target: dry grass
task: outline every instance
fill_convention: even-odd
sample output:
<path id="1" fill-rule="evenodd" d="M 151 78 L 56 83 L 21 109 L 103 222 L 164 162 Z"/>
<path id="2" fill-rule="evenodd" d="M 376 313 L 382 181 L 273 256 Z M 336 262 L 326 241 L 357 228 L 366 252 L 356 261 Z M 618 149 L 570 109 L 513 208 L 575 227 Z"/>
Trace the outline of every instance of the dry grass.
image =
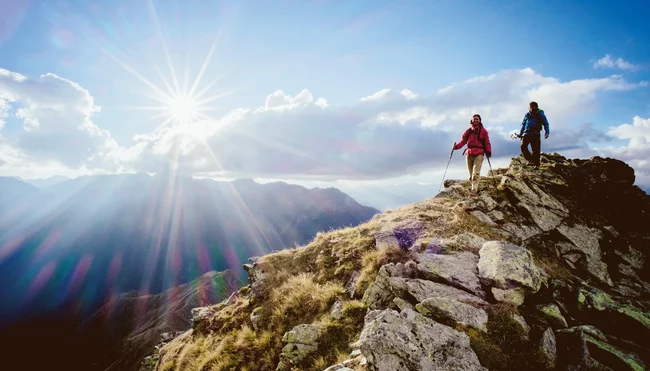
<path id="1" fill-rule="evenodd" d="M 333 321 L 328 315 L 329 310 L 336 299 L 340 297 L 344 290 L 341 284 L 335 281 L 322 284 L 316 282 L 314 274 L 303 272 L 289 278 L 282 284 L 272 289 L 259 314 L 259 328 L 254 330 L 249 318 L 252 308 L 248 299 L 240 298 L 232 305 L 222 308 L 210 319 L 208 329 L 191 337 L 172 341 L 162 351 L 160 370 L 204 371 L 239 370 L 274 370 L 279 360 L 283 345 L 282 336 L 296 325 L 304 323 L 321 323 L 325 329 L 325 334 L 321 340 L 322 350 L 317 356 L 307 359 L 301 369 L 310 370 L 323 369 L 322 364 L 330 365 L 349 351 L 348 343 L 360 332 L 366 310 L 362 303 L 355 301 L 345 301 L 343 307 L 343 319 Z"/>
<path id="2" fill-rule="evenodd" d="M 480 221 L 472 215 L 463 211 L 457 211 L 454 213 L 455 219 L 448 229 L 445 230 L 441 233 L 443 237 L 451 237 L 466 232 L 474 234 L 487 240 L 500 240 L 508 237 L 494 231 L 494 229 L 488 225 Z"/>
<path id="3" fill-rule="evenodd" d="M 407 252 L 395 246 L 386 246 L 378 249 L 369 251 L 364 254 L 362 260 L 362 268 L 359 279 L 356 284 L 355 293 L 362 295 L 370 284 L 376 279 L 379 270 L 382 266 L 391 262 L 408 262 L 409 256 Z"/>
<path id="4" fill-rule="evenodd" d="M 283 333 L 290 330 L 295 326 L 302 323 L 312 323 L 316 318 L 320 314 L 326 313 L 335 301 L 338 296 L 344 294 L 344 288 L 339 282 L 328 282 L 324 284 L 320 284 L 314 281 L 314 275 L 311 273 L 301 273 L 290 278 L 283 284 L 272 291 L 271 300 L 268 304 L 271 309 L 269 314 L 270 324 L 271 328 L 282 332 Z"/>

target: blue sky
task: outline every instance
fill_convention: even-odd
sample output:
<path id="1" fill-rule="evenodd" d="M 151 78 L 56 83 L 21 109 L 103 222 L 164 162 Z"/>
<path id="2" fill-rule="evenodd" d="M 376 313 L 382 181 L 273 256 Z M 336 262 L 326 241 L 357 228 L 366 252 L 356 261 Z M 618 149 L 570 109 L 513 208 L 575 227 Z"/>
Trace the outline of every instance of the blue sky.
<path id="1" fill-rule="evenodd" d="M 319 116 L 324 111 L 330 121 L 363 116 L 365 122 L 391 110 L 407 110 L 420 105 L 428 107 L 428 117 L 437 116 L 445 107 L 458 105 L 456 113 L 444 112 L 445 118 L 426 134 L 443 142 L 432 146 L 448 148 L 467 125 L 455 114 L 479 108 L 492 115 L 482 116 L 489 130 L 514 130 L 526 111 L 528 98 L 537 99 L 552 119 L 551 132 L 556 126 L 574 136 L 584 122 L 593 122 L 593 129 L 606 133 L 612 127 L 650 118 L 650 103 L 647 82 L 650 78 L 650 33 L 646 18 L 650 5 L 644 1 L 563 2 L 559 1 L 498 1 L 498 5 L 481 1 L 341 1 L 327 0 L 237 1 L 177 0 L 53 1 L 17 0 L 0 14 L 0 67 L 42 84 L 42 74 L 51 73 L 83 88 L 101 110 L 88 117 L 94 126 L 110 133 L 110 143 L 97 144 L 96 136 L 89 151 L 97 150 L 103 157 L 83 158 L 83 171 L 147 171 L 160 164 L 160 158 L 144 152 L 169 133 L 154 132 L 163 120 L 151 120 L 152 113 L 131 108 L 159 104 L 146 96 L 154 91 L 124 66 L 165 90 L 155 67 L 172 83 L 164 45 L 181 82 L 187 70 L 191 85 L 219 34 L 214 53 L 203 74 L 199 88 L 224 75 L 205 95 L 231 93 L 210 103 L 218 109 L 208 113 L 216 122 L 236 108 L 256 109 L 264 106 L 268 96 L 279 90 L 293 98 L 306 88 L 315 100 L 325 98 L 329 110 L 285 111 L 282 115 L 331 126 L 331 130 L 347 130 Z M 362 157 L 340 152 L 375 139 L 375 153 L 391 143 L 374 134 L 360 144 L 359 138 L 370 135 L 357 132 L 355 144 L 347 144 L 331 154 L 313 153 L 312 161 L 328 162 L 322 172 L 287 171 L 312 162 L 296 161 L 269 172 L 249 165 L 239 172 L 237 166 L 270 154 L 266 150 L 234 158 L 232 153 L 220 154 L 234 171 L 222 175 L 318 181 L 404 179 L 433 183 L 446 164 L 447 150 L 431 153 L 415 144 L 414 151 L 441 161 L 425 162 L 400 152 L 406 170 L 368 175 L 378 168 L 400 167 L 397 159 L 387 156 L 367 167 Z M 41 162 L 46 154 L 56 158 L 56 147 L 43 141 L 27 144 L 28 136 L 22 136 L 26 118 L 14 116 L 17 108 L 29 106 L 30 96 L 39 94 L 60 81 L 21 91 L 21 98 L 11 101 L 0 135 L 16 150 L 1 162 L 0 172 L 26 176 L 72 174 L 70 155 L 66 164 L 48 168 L 30 165 L 24 161 Z M 324 129 L 280 131 L 272 148 L 285 148 L 276 158 L 280 161 L 288 156 L 311 157 L 294 143 L 328 135 L 333 142 L 342 138 Z M 604 154 L 617 154 L 631 162 L 645 149 L 643 142 L 628 149 L 629 140 L 622 134 L 603 145 L 586 138 L 578 154 L 591 155 L 595 147 L 611 147 Z M 394 93 L 405 89 L 438 101 L 406 105 L 393 99 L 373 106 L 360 106 L 359 100 L 389 87 Z M 405 132 L 426 121 L 420 117 L 390 130 L 390 137 L 414 142 Z M 215 169 L 196 164 L 203 151 L 188 149 L 187 156 L 200 156 L 184 162 L 195 174 L 215 174 Z M 275 112 L 244 119 L 247 125 L 280 125 Z M 530 92 L 550 78 L 569 85 L 553 88 L 551 96 Z M 594 63 L 608 55 L 636 67 L 626 69 L 624 63 L 596 69 Z M 480 80 L 459 90 L 462 81 L 494 75 L 501 82 L 482 86 Z M 531 69 L 541 80 L 522 74 L 509 75 L 502 71 Z M 453 175 L 464 176 L 462 157 L 455 157 Z M 494 112 L 518 107 L 519 111 L 497 120 Z M 451 85 L 453 104 L 438 92 Z M 560 139 L 552 136 L 548 147 L 566 148 Z M 504 145 L 503 160 L 504 165 L 515 147 Z M 136 145 L 135 135 L 147 135 L 149 142 Z M 509 108 L 518 92 L 521 88 L 521 105 Z M 49 145 L 39 158 L 27 150 L 36 150 Z M 122 151 L 107 162 L 106 151 Z M 598 84 L 588 79 L 610 79 L 613 74 L 621 76 Z M 619 79 L 637 86 L 621 89 Z M 342 171 L 332 170 L 335 155 Z M 67 89 L 60 89 L 60 99 L 64 102 Z M 409 144 L 392 150 L 409 151 Z M 486 108 L 493 98 L 494 110 Z M 299 132 L 306 138 L 290 137 Z M 208 143 L 218 146 L 220 138 Z M 67 115 L 59 121 L 75 119 Z M 469 94 L 478 94 L 474 102 Z"/>

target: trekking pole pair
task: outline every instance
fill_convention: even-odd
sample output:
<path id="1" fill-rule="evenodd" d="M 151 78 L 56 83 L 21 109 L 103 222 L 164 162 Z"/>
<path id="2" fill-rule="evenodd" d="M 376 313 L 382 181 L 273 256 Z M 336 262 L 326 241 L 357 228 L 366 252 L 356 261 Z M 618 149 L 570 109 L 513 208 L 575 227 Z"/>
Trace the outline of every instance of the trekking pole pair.
<path id="1" fill-rule="evenodd" d="M 452 148 L 446 169 L 445 170 L 440 186 L 439 191 L 440 192 L 444 184 L 444 179 L 450 163 L 453 153 L 455 149 L 453 148 Z M 496 190 L 498 190 L 495 177 L 494 176 L 494 172 L 492 169 L 491 165 L 490 158 L 486 156 L 488 162 L 494 185 Z"/>

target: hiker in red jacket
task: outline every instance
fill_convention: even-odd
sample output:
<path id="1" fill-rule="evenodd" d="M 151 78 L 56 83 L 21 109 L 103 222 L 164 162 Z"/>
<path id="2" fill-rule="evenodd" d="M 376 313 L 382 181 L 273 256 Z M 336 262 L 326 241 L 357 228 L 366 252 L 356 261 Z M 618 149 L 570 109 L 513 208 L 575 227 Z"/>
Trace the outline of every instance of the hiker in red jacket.
<path id="1" fill-rule="evenodd" d="M 470 127 L 463 134 L 460 142 L 453 145 L 453 150 L 457 150 L 462 148 L 466 143 L 468 147 L 463 153 L 467 152 L 466 162 L 469 173 L 469 178 L 473 193 L 478 193 L 481 168 L 484 156 L 491 157 L 491 146 L 488 133 L 483 125 L 479 114 L 474 114 L 470 123 Z"/>

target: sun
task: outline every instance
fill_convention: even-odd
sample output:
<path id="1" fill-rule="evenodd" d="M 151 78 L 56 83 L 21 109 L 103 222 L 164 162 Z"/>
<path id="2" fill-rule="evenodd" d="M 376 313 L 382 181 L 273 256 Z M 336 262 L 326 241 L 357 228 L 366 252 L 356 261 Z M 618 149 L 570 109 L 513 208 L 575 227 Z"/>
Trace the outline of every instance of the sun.
<path id="1" fill-rule="evenodd" d="M 173 98 L 169 104 L 169 113 L 173 119 L 181 123 L 189 123 L 197 119 L 200 110 L 197 102 L 193 99 L 185 95 L 178 95 Z"/>

